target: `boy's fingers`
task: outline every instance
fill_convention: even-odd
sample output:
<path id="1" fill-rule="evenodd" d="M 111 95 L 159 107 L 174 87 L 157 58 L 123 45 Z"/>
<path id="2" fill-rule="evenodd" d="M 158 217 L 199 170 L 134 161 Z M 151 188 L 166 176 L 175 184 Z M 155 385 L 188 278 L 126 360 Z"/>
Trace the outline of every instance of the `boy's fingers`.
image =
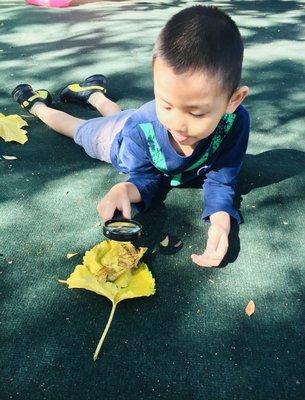
<path id="1" fill-rule="evenodd" d="M 213 237 L 211 237 L 209 236 L 206 246 L 205 254 L 206 252 L 210 257 L 217 258 L 218 256 L 217 247 L 218 249 L 219 241 L 219 237 L 217 237 L 213 235 Z"/>
<path id="2" fill-rule="evenodd" d="M 122 209 L 123 217 L 129 219 L 131 218 L 131 206 L 129 201 L 125 201 L 122 205 Z"/>
<path id="3" fill-rule="evenodd" d="M 219 238 L 215 235 L 209 235 L 207 242 L 206 249 L 207 251 L 212 253 L 215 252 L 216 252 L 219 241 Z"/>
<path id="4" fill-rule="evenodd" d="M 228 238 L 224 233 L 220 238 L 219 243 L 217 249 L 217 255 L 222 259 L 225 255 L 227 253 L 228 247 Z"/>
<path id="5" fill-rule="evenodd" d="M 221 260 L 217 259 L 213 259 L 211 258 L 206 254 L 199 255 L 195 254 L 192 254 L 191 257 L 193 262 L 200 266 L 205 267 L 210 267 L 217 266 L 220 264 Z"/>
<path id="6" fill-rule="evenodd" d="M 224 238 L 220 240 L 218 247 L 216 251 L 208 251 L 210 250 L 206 249 L 203 255 L 206 257 L 204 258 L 210 261 L 220 262 L 222 260 L 226 253 L 228 248 L 227 242 L 228 241 Z"/>
<path id="7" fill-rule="evenodd" d="M 218 266 L 223 258 L 219 256 L 219 255 L 215 253 L 212 254 L 206 253 L 203 254 L 205 262 L 212 266 Z"/>
<path id="8" fill-rule="evenodd" d="M 100 216 L 102 217 L 102 213 L 101 215 L 102 212 L 101 205 L 100 201 L 97 206 L 97 210 Z"/>
<path id="9" fill-rule="evenodd" d="M 220 236 L 219 231 L 214 228 L 213 225 L 211 225 L 208 232 L 208 240 L 207 242 L 206 249 L 210 254 L 210 252 L 213 253 L 217 251 L 218 243 L 219 245 Z"/>
<path id="10" fill-rule="evenodd" d="M 191 258 L 193 262 L 200 266 L 205 267 L 214 267 L 219 266 L 225 255 L 227 251 L 228 247 L 228 240 L 227 236 L 223 233 L 218 240 L 218 245 L 216 251 L 214 249 L 214 242 L 213 241 L 209 243 L 210 238 L 209 238 L 205 252 L 202 255 L 192 254 Z"/>
<path id="11" fill-rule="evenodd" d="M 105 204 L 105 203 L 100 202 L 97 208 L 100 215 L 104 222 L 112 218 L 114 214 L 114 212 L 116 208 L 114 204 L 108 203 Z"/>
<path id="12" fill-rule="evenodd" d="M 228 248 L 228 238 L 226 234 L 215 231 L 212 229 L 210 229 L 207 243 L 205 253 L 212 259 L 219 260 L 217 259 L 222 259 L 226 253 Z"/>

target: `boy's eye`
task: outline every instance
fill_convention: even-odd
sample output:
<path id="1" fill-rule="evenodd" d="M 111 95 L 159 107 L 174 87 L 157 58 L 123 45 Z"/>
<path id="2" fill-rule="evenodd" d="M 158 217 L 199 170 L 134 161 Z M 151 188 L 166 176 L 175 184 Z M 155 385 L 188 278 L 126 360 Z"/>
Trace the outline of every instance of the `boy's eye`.
<path id="1" fill-rule="evenodd" d="M 171 110 L 171 107 L 169 106 L 164 106 L 162 107 L 166 110 Z"/>
<path id="2" fill-rule="evenodd" d="M 205 114 L 195 114 L 191 113 L 189 114 L 196 118 L 201 118 L 205 116 Z"/>

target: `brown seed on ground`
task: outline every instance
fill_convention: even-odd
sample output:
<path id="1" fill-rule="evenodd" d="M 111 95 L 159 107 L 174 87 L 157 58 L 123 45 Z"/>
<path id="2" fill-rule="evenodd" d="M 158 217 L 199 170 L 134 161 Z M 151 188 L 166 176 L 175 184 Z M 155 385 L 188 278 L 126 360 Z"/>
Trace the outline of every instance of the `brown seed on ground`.
<path id="1" fill-rule="evenodd" d="M 250 300 L 245 308 L 245 313 L 249 316 L 251 316 L 255 311 L 255 304 L 253 300 Z"/>

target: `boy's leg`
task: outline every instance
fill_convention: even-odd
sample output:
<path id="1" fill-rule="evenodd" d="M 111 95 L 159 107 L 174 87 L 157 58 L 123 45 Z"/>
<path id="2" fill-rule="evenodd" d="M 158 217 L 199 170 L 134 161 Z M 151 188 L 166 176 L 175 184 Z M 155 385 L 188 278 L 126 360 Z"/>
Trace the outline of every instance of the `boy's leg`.
<path id="1" fill-rule="evenodd" d="M 81 123 L 85 121 L 85 120 L 74 117 L 66 113 L 49 107 L 43 103 L 37 102 L 33 106 L 29 111 L 43 122 L 52 129 L 58 133 L 73 139 L 73 136 L 77 126 Z"/>
<path id="2" fill-rule="evenodd" d="M 98 110 L 102 116 L 109 116 L 115 114 L 120 111 L 121 111 L 121 108 L 114 102 L 109 99 L 101 92 L 95 92 L 90 95 L 88 102 L 90 104 Z"/>
<path id="3" fill-rule="evenodd" d="M 21 107 L 37 117 L 52 129 L 57 132 L 68 137 L 72 138 L 76 128 L 80 123 L 84 122 L 84 120 L 74 117 L 64 112 L 51 108 L 52 98 L 49 92 L 45 89 L 35 90 L 28 84 L 20 84 L 13 90 L 12 95 L 13 98 Z"/>

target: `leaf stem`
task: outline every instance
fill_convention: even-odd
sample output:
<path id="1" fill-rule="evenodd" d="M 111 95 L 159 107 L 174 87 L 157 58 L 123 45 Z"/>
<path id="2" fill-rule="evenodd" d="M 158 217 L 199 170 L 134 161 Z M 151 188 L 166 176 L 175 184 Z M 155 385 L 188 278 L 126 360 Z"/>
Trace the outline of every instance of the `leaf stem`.
<path id="1" fill-rule="evenodd" d="M 99 342 L 96 348 L 93 359 L 94 359 L 95 362 L 97 358 L 101 349 L 103 343 L 110 327 L 114 314 L 116 307 L 117 303 L 112 302 L 112 307 L 110 315 L 104 330 Z"/>

